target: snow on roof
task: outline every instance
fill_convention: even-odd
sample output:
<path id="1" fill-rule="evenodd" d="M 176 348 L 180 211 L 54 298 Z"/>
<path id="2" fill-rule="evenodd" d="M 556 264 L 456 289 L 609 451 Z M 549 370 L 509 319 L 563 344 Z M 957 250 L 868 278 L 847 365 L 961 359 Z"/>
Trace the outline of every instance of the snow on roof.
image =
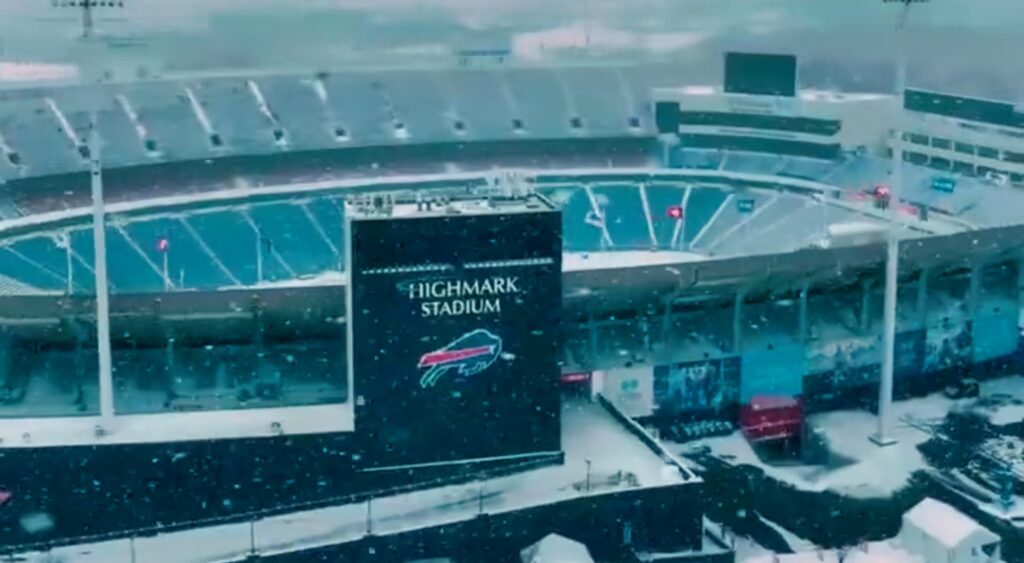
<path id="1" fill-rule="evenodd" d="M 908 552 L 887 539 L 886 541 L 870 542 L 857 547 L 849 548 L 842 553 L 836 550 L 811 550 L 790 554 L 759 554 L 753 557 L 742 559 L 743 563 L 891 563 L 927 563 L 923 557 Z"/>
<path id="2" fill-rule="evenodd" d="M 980 532 L 992 536 L 995 540 L 999 539 L 995 535 L 972 519 L 951 506 L 931 498 L 926 498 L 904 514 L 904 526 L 910 524 L 942 543 L 945 547 L 954 548 L 971 535 Z"/>
<path id="3" fill-rule="evenodd" d="M 523 550 L 521 556 L 523 563 L 595 563 L 590 555 L 588 550 L 584 544 L 556 534 L 549 534 L 533 545 Z"/>

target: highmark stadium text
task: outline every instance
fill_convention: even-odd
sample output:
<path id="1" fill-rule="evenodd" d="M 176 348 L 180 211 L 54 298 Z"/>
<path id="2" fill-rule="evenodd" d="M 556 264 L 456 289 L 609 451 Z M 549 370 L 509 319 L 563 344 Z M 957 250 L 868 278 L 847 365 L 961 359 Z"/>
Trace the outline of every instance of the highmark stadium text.
<path id="1" fill-rule="evenodd" d="M 500 314 L 502 310 L 502 296 L 520 293 L 519 276 L 494 276 L 476 280 L 440 280 L 415 282 L 408 285 L 408 299 L 418 301 L 421 313 L 424 317 L 492 314 Z"/>
<path id="2" fill-rule="evenodd" d="M 349 257 L 350 355 L 357 427 L 362 438 L 365 466 L 378 468 L 552 454 L 560 450 L 558 378 L 560 374 L 558 337 L 561 314 L 561 215 L 537 195 L 481 205 L 478 199 L 436 210 L 346 208 Z"/>

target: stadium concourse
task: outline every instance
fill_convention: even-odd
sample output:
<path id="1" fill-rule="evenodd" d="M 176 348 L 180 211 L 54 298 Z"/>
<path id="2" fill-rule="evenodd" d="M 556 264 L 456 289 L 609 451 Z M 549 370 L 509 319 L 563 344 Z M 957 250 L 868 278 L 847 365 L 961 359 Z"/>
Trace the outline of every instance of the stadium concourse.
<path id="1" fill-rule="evenodd" d="M 758 395 L 800 398 L 808 411 L 874 404 L 879 376 L 882 242 L 890 226 L 887 207 L 896 206 L 903 261 L 897 325 L 900 350 L 896 385 L 899 396 L 922 395 L 971 373 L 1005 374 L 1017 366 L 1023 193 L 979 164 L 955 170 L 937 160 L 903 162 L 901 200 L 889 202 L 882 190 L 893 178 L 887 151 L 902 138 L 889 132 L 902 107 L 897 96 L 797 94 L 803 105 L 769 104 L 770 120 L 748 108 L 744 95 L 672 93 L 670 66 L 473 69 L 180 78 L 103 86 L 99 127 L 109 207 L 105 227 L 112 318 L 113 412 L 102 413 L 95 333 L 95 256 L 89 199 L 87 115 L 78 87 L 71 85 L 0 91 L 0 234 L 0 456 L 0 487 L 14 492 L 0 529 L 19 542 L 69 538 L 161 523 L 181 525 L 209 515 L 229 519 L 382 486 L 378 478 L 358 471 L 351 435 L 353 402 L 344 340 L 346 265 L 343 242 L 346 202 L 404 193 L 426 198 L 485 194 L 506 180 L 555 204 L 563 217 L 562 363 L 565 380 L 593 386 L 614 410 L 653 425 L 680 420 L 729 419 Z M 47 513 L 58 526 L 26 526 L 25 514 Z M 678 123 L 658 118 L 664 103 L 677 104 Z M 188 482 L 188 504 L 170 489 Z M 383 480 L 396 487 L 413 479 L 405 474 Z M 106 429 L 103 414 L 121 422 Z"/>

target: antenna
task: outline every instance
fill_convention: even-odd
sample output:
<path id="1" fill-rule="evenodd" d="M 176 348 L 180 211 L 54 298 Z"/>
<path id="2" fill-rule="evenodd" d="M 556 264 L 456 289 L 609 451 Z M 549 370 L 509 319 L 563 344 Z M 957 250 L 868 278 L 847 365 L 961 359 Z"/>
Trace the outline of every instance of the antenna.
<path id="1" fill-rule="evenodd" d="M 98 8 L 105 9 L 109 8 L 116 9 L 122 9 L 126 6 L 123 0 L 52 0 L 52 6 L 56 8 L 64 8 L 79 9 L 81 14 L 81 21 L 82 39 L 88 39 L 95 36 L 95 27 L 94 10 Z"/>

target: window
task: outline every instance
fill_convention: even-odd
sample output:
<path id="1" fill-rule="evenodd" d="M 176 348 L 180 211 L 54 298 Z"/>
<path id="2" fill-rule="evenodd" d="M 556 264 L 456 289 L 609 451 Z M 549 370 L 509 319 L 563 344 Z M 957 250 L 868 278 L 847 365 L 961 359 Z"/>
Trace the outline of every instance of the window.
<path id="1" fill-rule="evenodd" d="M 838 133 L 841 128 L 841 122 L 837 120 L 822 119 L 803 117 L 791 117 L 743 113 L 682 111 L 678 115 L 679 124 L 694 126 L 716 126 L 785 131 L 824 136 L 832 136 Z"/>
<path id="2" fill-rule="evenodd" d="M 911 133 L 909 137 L 909 141 L 914 144 L 929 146 L 929 136 L 921 134 Z"/>
<path id="3" fill-rule="evenodd" d="M 954 161 L 952 169 L 954 173 L 965 175 L 975 175 L 975 168 L 973 164 L 961 161 Z"/>
<path id="4" fill-rule="evenodd" d="M 956 142 L 954 146 L 955 151 L 960 153 L 967 154 L 974 154 L 975 150 L 975 146 L 966 143 Z"/>
<path id="5" fill-rule="evenodd" d="M 980 146 L 979 145 L 977 154 L 979 157 L 993 159 L 999 159 L 999 150 L 990 147 Z"/>
<path id="6" fill-rule="evenodd" d="M 1003 160 L 1007 162 L 1017 163 L 1020 164 L 1024 164 L 1024 154 L 1008 151 L 1003 151 Z"/>
<path id="7" fill-rule="evenodd" d="M 909 162 L 919 165 L 926 165 L 929 161 L 928 155 L 923 154 L 910 151 L 904 152 L 904 159 Z"/>
<path id="8" fill-rule="evenodd" d="M 578 130 L 583 127 L 583 123 L 581 118 L 577 117 L 572 117 L 570 120 L 570 127 L 573 129 Z"/>
<path id="9" fill-rule="evenodd" d="M 932 146 L 935 148 L 947 150 L 951 149 L 952 142 L 948 139 L 940 138 L 936 137 L 932 137 Z"/>

